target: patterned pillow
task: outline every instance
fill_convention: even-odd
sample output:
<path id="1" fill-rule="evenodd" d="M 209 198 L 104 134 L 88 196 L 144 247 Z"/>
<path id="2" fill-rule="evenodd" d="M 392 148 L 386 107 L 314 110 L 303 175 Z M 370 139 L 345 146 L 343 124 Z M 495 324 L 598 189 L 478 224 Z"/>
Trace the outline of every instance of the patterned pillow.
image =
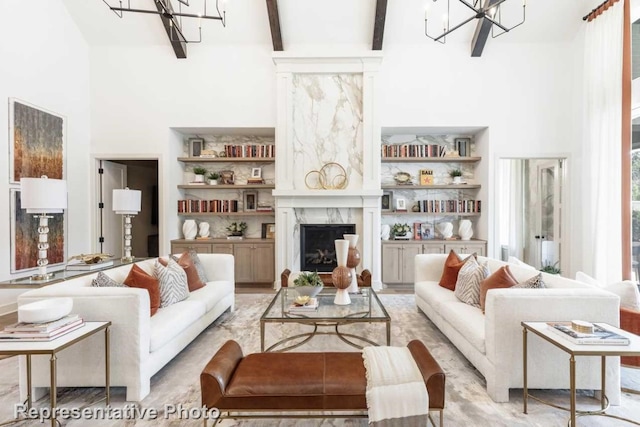
<path id="1" fill-rule="evenodd" d="M 534 276 L 523 282 L 517 284 L 517 285 L 513 286 L 513 288 L 528 288 L 537 289 L 546 288 L 546 286 L 542 277 L 541 273 Z"/>
<path id="2" fill-rule="evenodd" d="M 183 252 L 179 258 L 173 255 L 168 256 L 170 259 L 178 263 L 184 270 L 186 274 L 189 292 L 192 292 L 205 286 L 207 284 L 201 280 L 191 253 L 193 252 Z M 162 258 L 158 258 L 158 260 L 165 268 L 168 264 L 168 261 Z"/>
<path id="3" fill-rule="evenodd" d="M 480 307 L 480 284 L 484 279 L 488 277 L 490 273 L 488 267 L 488 263 L 479 264 L 475 257 L 471 256 L 466 260 L 464 264 L 460 269 L 455 287 L 454 295 L 461 301 L 475 307 Z"/>
<path id="4" fill-rule="evenodd" d="M 94 287 L 127 287 L 126 285 L 115 280 L 111 278 L 102 272 L 99 272 L 96 278 L 93 279 L 91 285 Z"/>
<path id="5" fill-rule="evenodd" d="M 187 280 L 187 275 L 181 266 L 172 259 L 169 259 L 166 268 L 157 259 L 154 264 L 154 276 L 158 279 L 160 292 L 160 308 L 166 307 L 186 299 L 189 295 Z"/>
<path id="6" fill-rule="evenodd" d="M 200 281 L 206 284 L 208 281 L 202 262 L 198 256 L 197 252 L 192 249 L 188 251 L 192 261 L 196 268 Z"/>

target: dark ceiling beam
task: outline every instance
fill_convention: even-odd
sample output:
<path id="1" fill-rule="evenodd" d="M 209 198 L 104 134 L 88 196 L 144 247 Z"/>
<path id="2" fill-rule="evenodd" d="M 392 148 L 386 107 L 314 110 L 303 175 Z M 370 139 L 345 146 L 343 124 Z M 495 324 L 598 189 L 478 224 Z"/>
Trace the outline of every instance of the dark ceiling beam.
<path id="1" fill-rule="evenodd" d="M 479 18 L 471 45 L 471 57 L 480 57 L 488 39 L 492 24 L 490 21 L 484 18 Z M 488 8 L 492 5 L 498 2 L 500 0 L 486 0 L 486 8 Z"/>
<path id="2" fill-rule="evenodd" d="M 283 47 L 281 30 L 279 17 L 278 10 L 277 0 L 266 0 L 267 7 L 273 46 L 273 51 L 284 51 Z"/>
<path id="3" fill-rule="evenodd" d="M 162 14 L 159 15 L 173 49 L 178 59 L 183 59 L 187 57 L 187 53 L 186 42 L 182 40 L 184 39 L 181 34 L 179 24 L 175 17 L 168 17 Z M 171 5 L 170 1 L 161 0 L 155 3 L 158 12 L 163 12 L 167 11 L 171 13 L 174 11 Z M 170 20 L 173 20 L 174 29 L 171 29 Z"/>
<path id="4" fill-rule="evenodd" d="M 377 0 L 376 7 L 376 11 L 374 25 L 374 29 L 372 46 L 372 50 L 382 50 L 383 39 L 385 23 L 386 15 L 387 4 L 387 0 Z"/>

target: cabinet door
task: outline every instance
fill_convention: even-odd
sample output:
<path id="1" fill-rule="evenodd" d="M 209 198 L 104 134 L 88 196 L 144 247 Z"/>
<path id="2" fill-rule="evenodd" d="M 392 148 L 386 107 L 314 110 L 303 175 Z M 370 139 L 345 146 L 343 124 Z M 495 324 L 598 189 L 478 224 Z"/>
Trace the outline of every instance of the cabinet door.
<path id="1" fill-rule="evenodd" d="M 402 253 L 403 245 L 399 244 L 382 244 L 382 280 L 384 284 L 402 283 L 402 272 L 403 268 L 402 261 L 403 263 Z"/>
<path id="2" fill-rule="evenodd" d="M 211 244 L 211 253 L 226 254 L 234 254 L 233 244 Z"/>
<path id="3" fill-rule="evenodd" d="M 180 254 L 186 251 L 194 250 L 198 253 L 211 253 L 211 244 L 196 243 L 190 244 L 192 243 L 171 243 L 171 254 Z"/>
<path id="4" fill-rule="evenodd" d="M 258 283 L 263 282 L 268 282 L 273 283 L 275 280 L 275 266 L 274 243 L 260 243 L 254 245 L 253 256 L 254 260 L 253 267 L 253 281 Z"/>
<path id="5" fill-rule="evenodd" d="M 415 275 L 414 271 L 415 261 L 415 256 L 421 253 L 422 247 L 421 245 L 413 244 L 403 245 L 402 258 L 403 258 L 402 283 L 414 283 L 414 279 Z"/>
<path id="6" fill-rule="evenodd" d="M 449 243 L 445 244 L 445 250 L 447 253 L 452 250 L 459 254 L 469 254 L 476 253 L 481 256 L 485 256 L 486 250 L 486 242 L 459 242 L 457 243 Z"/>
<path id="7" fill-rule="evenodd" d="M 249 283 L 253 282 L 253 244 L 246 244 L 234 243 L 235 272 L 235 279 L 237 283 Z"/>
<path id="8" fill-rule="evenodd" d="M 445 245 L 441 242 L 433 242 L 429 243 L 423 243 L 422 249 L 422 253 L 425 254 L 440 254 L 444 253 L 444 249 Z"/>

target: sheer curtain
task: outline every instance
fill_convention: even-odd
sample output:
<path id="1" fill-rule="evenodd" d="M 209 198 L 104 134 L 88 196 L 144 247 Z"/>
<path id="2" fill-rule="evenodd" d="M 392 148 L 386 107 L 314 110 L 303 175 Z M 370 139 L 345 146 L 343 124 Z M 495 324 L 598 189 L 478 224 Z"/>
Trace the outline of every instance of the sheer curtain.
<path id="1" fill-rule="evenodd" d="M 584 67 L 585 78 L 584 95 L 584 143 L 583 148 L 584 170 L 582 186 L 583 191 L 584 257 L 583 269 L 587 270 L 591 267 L 591 275 L 602 283 L 610 283 L 622 279 L 622 245 L 620 208 L 621 204 L 621 158 L 622 80 L 623 36 L 623 0 L 616 3 L 593 21 L 586 23 Z"/>

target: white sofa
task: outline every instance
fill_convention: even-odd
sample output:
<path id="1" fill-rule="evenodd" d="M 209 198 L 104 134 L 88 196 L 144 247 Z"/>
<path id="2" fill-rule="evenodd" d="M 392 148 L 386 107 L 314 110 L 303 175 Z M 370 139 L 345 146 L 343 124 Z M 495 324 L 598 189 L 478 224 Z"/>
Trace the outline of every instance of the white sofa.
<path id="1" fill-rule="evenodd" d="M 510 388 L 522 388 L 523 367 L 522 348 L 523 342 L 522 321 L 568 321 L 577 319 L 595 322 L 605 322 L 619 327 L 619 296 L 564 277 L 542 273 L 547 289 L 496 289 L 488 291 L 484 315 L 481 310 L 458 300 L 452 291 L 438 285 L 443 269 L 447 254 L 422 254 L 415 257 L 415 296 L 417 306 L 479 371 L 485 377 L 488 393 L 495 402 L 508 402 Z M 569 389 L 569 355 L 529 332 L 528 337 L 528 387 L 532 389 Z M 600 390 L 600 357 L 576 357 L 577 388 Z M 619 357 L 607 358 L 607 395 L 614 406 L 620 403 Z M 520 283 L 539 273 L 539 271 L 509 263 L 511 272 Z M 492 273 L 507 263 L 479 256 L 479 263 L 487 262 Z"/>
<path id="2" fill-rule="evenodd" d="M 222 254 L 199 254 L 208 280 L 206 286 L 190 293 L 189 298 L 165 308 L 160 308 L 154 316 L 150 316 L 150 299 L 147 289 L 123 287 L 92 287 L 91 282 L 98 272 L 26 292 L 18 297 L 18 305 L 55 297 L 73 297 L 73 313 L 77 313 L 86 321 L 112 321 L 110 332 L 111 385 L 126 387 L 126 401 L 140 401 L 149 394 L 151 378 L 226 310 L 234 310 L 234 255 Z M 104 334 L 97 334 L 61 352 L 58 357 L 58 387 L 104 387 Z M 49 386 L 49 356 L 35 356 L 33 360 L 33 385 L 36 389 L 36 396 L 43 392 L 37 388 Z M 128 264 L 103 271 L 108 276 L 122 283 L 133 265 Z M 135 263 L 148 273 L 152 274 L 155 258 Z M 25 362 L 21 360 L 21 378 L 25 378 Z M 26 385 L 21 382 L 21 395 L 26 396 Z"/>

